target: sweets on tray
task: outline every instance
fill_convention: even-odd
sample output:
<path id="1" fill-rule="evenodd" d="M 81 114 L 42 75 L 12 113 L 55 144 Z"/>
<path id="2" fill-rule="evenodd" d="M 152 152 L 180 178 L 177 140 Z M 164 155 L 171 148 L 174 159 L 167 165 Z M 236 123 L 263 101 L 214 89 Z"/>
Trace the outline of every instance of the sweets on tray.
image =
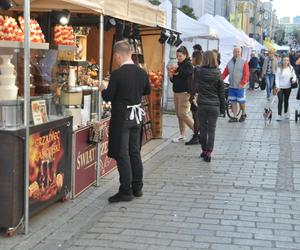
<path id="1" fill-rule="evenodd" d="M 75 45 L 75 38 L 74 31 L 72 26 L 62 25 L 56 25 L 54 28 L 54 44 L 57 45 L 71 45 L 71 46 Z"/>
<path id="2" fill-rule="evenodd" d="M 30 40 L 35 43 L 45 43 L 45 38 L 40 26 L 36 20 L 32 19 L 30 21 Z M 23 31 L 24 33 L 24 19 L 21 15 L 20 17 L 19 15 L 18 20 L 20 24 L 21 28 Z"/>
<path id="3" fill-rule="evenodd" d="M 18 25 L 15 18 L 10 17 L 6 16 L 1 16 L 0 14 L 0 40 L 15 41 L 24 41 L 24 34 L 23 32 Z"/>

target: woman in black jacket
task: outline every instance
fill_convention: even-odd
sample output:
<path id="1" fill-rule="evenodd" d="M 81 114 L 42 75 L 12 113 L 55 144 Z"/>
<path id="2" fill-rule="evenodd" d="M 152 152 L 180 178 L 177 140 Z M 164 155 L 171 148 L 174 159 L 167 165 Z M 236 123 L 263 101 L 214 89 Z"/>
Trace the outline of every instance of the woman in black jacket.
<path id="1" fill-rule="evenodd" d="M 173 139 L 173 142 L 183 142 L 186 140 L 185 133 L 185 129 L 186 125 L 193 130 L 194 124 L 192 118 L 188 114 L 190 111 L 190 105 L 189 98 L 190 100 L 189 87 L 189 81 L 193 73 L 193 67 L 191 62 L 189 56 L 187 49 L 183 46 L 177 49 L 176 55 L 178 62 L 178 66 L 176 71 L 169 70 L 169 74 L 170 80 L 173 83 L 174 101 L 176 113 L 178 118 L 180 134 L 179 138 Z"/>
<path id="2" fill-rule="evenodd" d="M 202 152 L 200 156 L 207 162 L 211 162 L 211 154 L 213 150 L 214 144 L 216 124 L 219 114 L 225 114 L 225 99 L 224 84 L 221 78 L 221 74 L 218 68 L 218 63 L 216 57 L 212 51 L 206 51 L 203 55 L 201 67 L 196 68 L 194 75 L 194 85 L 196 86 L 198 93 L 198 100 L 197 98 L 199 116 L 200 122 L 200 141 L 202 148 Z"/>

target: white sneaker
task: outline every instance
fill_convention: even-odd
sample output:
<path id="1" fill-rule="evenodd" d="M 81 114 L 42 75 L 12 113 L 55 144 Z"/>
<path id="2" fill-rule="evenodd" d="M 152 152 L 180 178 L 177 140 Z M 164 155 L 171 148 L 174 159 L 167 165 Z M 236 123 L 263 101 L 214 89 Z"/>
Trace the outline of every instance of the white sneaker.
<path id="1" fill-rule="evenodd" d="M 284 118 L 286 119 L 290 119 L 290 116 L 288 112 L 284 114 Z"/>
<path id="2" fill-rule="evenodd" d="M 278 115 L 277 119 L 275 120 L 279 121 L 282 121 L 283 120 L 281 115 Z"/>
<path id="3" fill-rule="evenodd" d="M 174 138 L 173 137 L 172 142 L 176 143 L 179 142 L 185 142 L 186 141 L 186 137 L 184 136 L 179 136 L 178 138 Z"/>

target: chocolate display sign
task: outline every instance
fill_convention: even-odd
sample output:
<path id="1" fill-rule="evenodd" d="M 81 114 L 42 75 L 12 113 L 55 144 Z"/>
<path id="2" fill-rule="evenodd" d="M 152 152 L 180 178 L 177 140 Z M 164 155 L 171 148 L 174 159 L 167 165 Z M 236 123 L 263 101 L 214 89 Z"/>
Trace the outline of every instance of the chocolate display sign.
<path id="1" fill-rule="evenodd" d="M 61 124 L 58 123 L 56 127 L 54 122 L 38 126 L 39 130 L 31 133 L 30 138 L 29 175 L 29 191 L 30 213 L 42 207 L 47 203 L 59 198 L 66 194 L 70 188 L 71 148 L 71 126 L 66 124 Z"/>
<path id="2" fill-rule="evenodd" d="M 73 194 L 75 197 L 95 183 L 96 179 L 96 173 L 98 153 L 98 144 L 92 143 L 89 142 L 89 127 L 85 127 L 74 132 L 75 156 L 75 160 L 73 168 L 75 172 L 74 177 L 75 177 L 74 184 Z"/>

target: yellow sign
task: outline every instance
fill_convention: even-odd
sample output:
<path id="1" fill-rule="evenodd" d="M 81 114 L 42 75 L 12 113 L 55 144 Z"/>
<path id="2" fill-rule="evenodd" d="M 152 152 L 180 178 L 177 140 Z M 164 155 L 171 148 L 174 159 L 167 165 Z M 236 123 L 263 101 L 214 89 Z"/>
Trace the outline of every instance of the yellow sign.
<path id="1" fill-rule="evenodd" d="M 240 30 L 242 30 L 243 26 L 242 28 L 243 24 L 242 26 L 242 14 L 240 13 L 236 15 L 234 14 L 230 14 L 230 23 L 236 27 Z M 235 20 L 235 17 L 237 17 L 237 20 Z"/>

